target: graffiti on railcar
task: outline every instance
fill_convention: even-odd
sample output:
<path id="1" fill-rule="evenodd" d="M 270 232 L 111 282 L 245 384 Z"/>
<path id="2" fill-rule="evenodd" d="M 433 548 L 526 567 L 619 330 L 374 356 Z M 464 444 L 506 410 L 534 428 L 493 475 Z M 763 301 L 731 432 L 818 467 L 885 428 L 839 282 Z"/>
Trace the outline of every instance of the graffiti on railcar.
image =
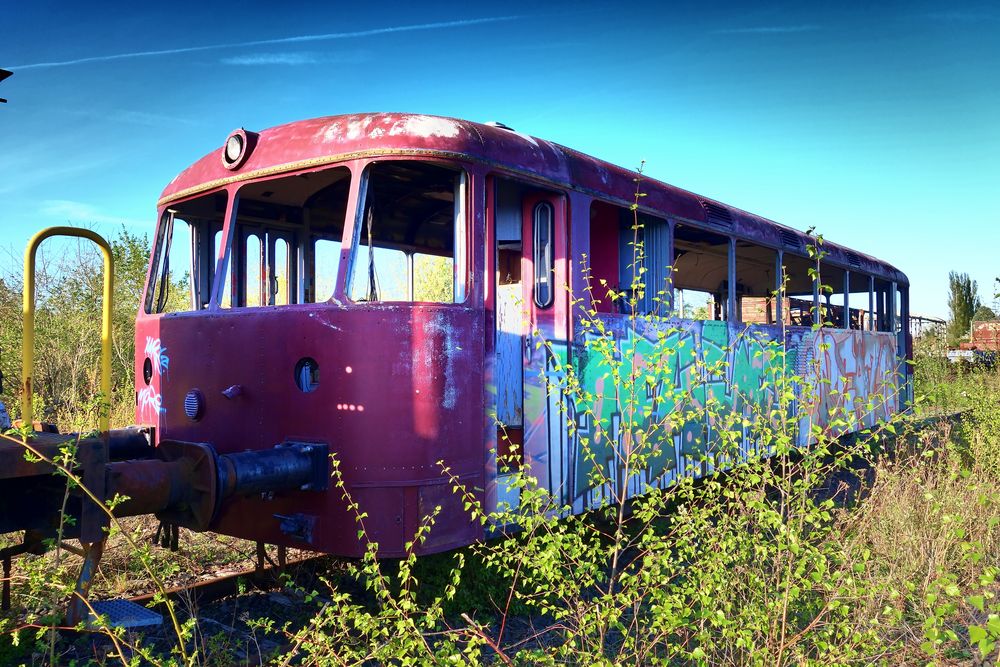
<path id="1" fill-rule="evenodd" d="M 138 411 L 142 418 L 154 421 L 162 414 L 166 413 L 166 408 L 162 406 L 163 399 L 162 395 L 158 389 L 161 379 L 168 372 L 170 359 L 167 353 L 167 348 L 161 344 L 161 339 L 147 336 L 144 348 L 146 359 L 150 364 L 150 375 L 147 386 L 138 391 L 137 397 Z"/>
<path id="2" fill-rule="evenodd" d="M 893 334 L 884 332 L 852 331 L 824 328 L 807 333 L 802 343 L 802 362 L 798 371 L 802 376 L 810 369 L 825 381 L 816 383 L 816 395 L 805 418 L 825 426 L 830 415 L 838 415 L 843 421 L 830 427 L 835 435 L 856 430 L 859 426 L 870 427 L 880 420 L 888 419 L 893 412 L 898 396 L 897 342 Z"/>
<path id="3" fill-rule="evenodd" d="M 601 504 L 621 490 L 632 496 L 652 487 L 668 487 L 681 475 L 704 475 L 754 454 L 766 454 L 753 439 L 754 424 L 761 419 L 773 419 L 779 406 L 792 418 L 804 404 L 806 417 L 799 425 L 798 443 L 807 444 L 813 423 L 825 427 L 833 414 L 852 414 L 856 424 L 870 425 L 890 415 L 897 386 L 895 337 L 887 333 L 803 329 L 706 321 L 637 321 L 634 329 L 625 317 L 601 316 L 610 348 L 580 327 L 576 333 L 573 364 L 583 390 L 568 394 L 558 370 L 566 360 L 566 346 L 560 343 L 540 347 L 536 353 L 547 354 L 547 377 L 538 371 L 526 375 L 526 419 L 525 456 L 541 485 L 578 511 Z M 637 472 L 624 470 L 625 455 L 635 444 L 623 423 L 643 433 L 651 444 L 647 468 Z M 637 379 L 634 408 L 621 398 L 622 386 L 614 387 L 612 367 L 632 358 L 631 367 L 621 369 Z M 738 452 L 712 451 L 720 428 L 738 429 Z M 797 398 L 783 404 L 776 388 L 779 376 L 804 378 L 796 384 Z M 595 486 L 593 474 L 598 465 L 605 484 Z M 719 415 L 733 415 L 730 422 L 718 423 Z M 832 384 L 808 379 L 836 377 Z M 857 428 L 838 426 L 836 432 Z"/>

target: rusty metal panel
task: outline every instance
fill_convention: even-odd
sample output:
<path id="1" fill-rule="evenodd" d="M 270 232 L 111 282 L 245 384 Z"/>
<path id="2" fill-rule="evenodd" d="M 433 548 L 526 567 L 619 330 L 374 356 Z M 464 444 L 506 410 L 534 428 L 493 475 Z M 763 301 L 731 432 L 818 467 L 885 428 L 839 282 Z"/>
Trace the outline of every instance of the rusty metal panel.
<path id="1" fill-rule="evenodd" d="M 158 438 L 212 443 L 220 454 L 266 449 L 286 440 L 329 443 L 348 488 L 374 484 L 416 487 L 440 482 L 443 473 L 437 462 L 442 459 L 458 474 L 477 479 L 482 477 L 484 311 L 451 304 L 378 304 L 316 304 L 139 318 L 137 325 L 137 350 L 137 371 L 149 355 L 169 356 L 167 368 L 153 374 L 147 387 L 139 371 L 136 389 L 156 397 L 140 402 L 138 419 L 157 427 Z M 322 492 L 297 491 L 270 496 L 240 497 L 225 505 L 212 530 L 276 544 L 298 544 L 281 533 L 276 515 L 318 514 L 312 549 L 346 555 L 358 555 L 355 524 L 337 488 Z M 320 382 L 313 392 L 301 392 L 295 384 L 295 366 L 302 357 L 312 357 L 319 365 Z M 184 396 L 196 387 L 205 396 L 204 412 L 196 422 L 184 415 Z M 385 494 L 372 496 L 369 515 L 398 511 L 397 501 Z M 438 530 L 449 531 L 462 518 L 446 515 L 439 517 Z M 231 399 L 223 393 L 236 384 L 243 389 Z"/>

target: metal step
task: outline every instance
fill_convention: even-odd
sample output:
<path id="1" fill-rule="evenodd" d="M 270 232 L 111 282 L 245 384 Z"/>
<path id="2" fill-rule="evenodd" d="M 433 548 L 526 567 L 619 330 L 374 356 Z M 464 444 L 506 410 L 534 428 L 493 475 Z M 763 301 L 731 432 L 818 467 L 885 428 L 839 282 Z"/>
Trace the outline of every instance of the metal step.
<path id="1" fill-rule="evenodd" d="M 113 599 L 90 602 L 96 614 L 107 618 L 107 625 L 111 627 L 132 628 L 154 626 L 162 624 L 163 618 L 161 614 L 152 611 L 140 605 L 125 599 Z M 91 612 L 88 616 L 88 624 L 93 625 L 96 621 L 95 615 Z"/>

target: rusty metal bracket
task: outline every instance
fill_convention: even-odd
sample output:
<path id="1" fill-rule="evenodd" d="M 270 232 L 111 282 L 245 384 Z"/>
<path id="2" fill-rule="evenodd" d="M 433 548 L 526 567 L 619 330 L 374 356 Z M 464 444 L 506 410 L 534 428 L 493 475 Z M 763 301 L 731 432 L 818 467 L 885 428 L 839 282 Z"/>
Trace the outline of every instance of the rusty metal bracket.
<path id="1" fill-rule="evenodd" d="M 274 517 L 280 521 L 280 529 L 282 533 L 291 537 L 308 543 L 312 543 L 313 537 L 313 532 L 316 522 L 316 516 L 299 513 L 289 515 L 275 514 Z"/>

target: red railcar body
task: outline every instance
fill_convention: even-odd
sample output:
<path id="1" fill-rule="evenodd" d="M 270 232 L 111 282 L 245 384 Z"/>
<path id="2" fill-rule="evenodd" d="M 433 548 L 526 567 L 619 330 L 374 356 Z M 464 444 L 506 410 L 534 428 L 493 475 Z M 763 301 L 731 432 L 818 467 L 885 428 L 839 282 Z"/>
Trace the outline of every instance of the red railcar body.
<path id="1" fill-rule="evenodd" d="M 156 313 L 141 307 L 136 323 L 137 423 L 154 427 L 157 439 L 210 443 L 220 454 L 267 449 L 288 440 L 326 443 L 338 462 L 343 488 L 242 496 L 225 501 L 210 529 L 250 539 L 356 557 L 364 550 L 357 518 L 348 508 L 345 493 L 359 505 L 368 539 L 378 542 L 382 555 L 401 555 L 424 517 L 435 514 L 436 524 L 420 552 L 443 551 L 484 537 L 484 526 L 470 520 L 441 465 L 446 465 L 475 495 L 496 505 L 489 488 L 496 445 L 497 257 L 497 229 L 492 223 L 495 178 L 517 179 L 522 187 L 559 195 L 563 243 L 553 243 L 557 276 L 570 286 L 538 320 L 564 340 L 573 339 L 568 295 L 584 293 L 584 278 L 570 262 L 590 249 L 591 202 L 627 207 L 634 201 L 637 174 L 563 147 L 497 126 L 436 117 L 404 114 L 363 114 L 312 119 L 243 135 L 245 154 L 229 165 L 215 150 L 178 175 L 164 190 L 159 204 L 161 215 L 216 192 L 226 197 L 219 247 L 211 250 L 212 273 L 222 277 L 233 257 L 241 187 L 296 175 L 307 178 L 335 167 L 350 171 L 338 270 L 330 299 L 250 308 L 222 304 L 231 284 L 217 279 L 204 303 L 188 312 Z M 362 176 L 370 163 L 418 161 L 461 169 L 466 176 L 464 211 L 467 232 L 451 254 L 463 255 L 465 293 L 452 303 L 365 301 L 350 298 L 352 249 L 364 236 Z M 641 210 L 709 229 L 720 210 L 728 217 L 731 233 L 770 248 L 781 248 L 791 237 L 805 244 L 804 234 L 660 182 L 644 180 Z M 888 264 L 827 243 L 828 259 L 905 287 L 906 277 Z M 319 367 L 317 383 L 304 392 L 296 379 L 305 358 Z M 297 517 L 309 525 L 309 541 L 283 527 L 281 517 Z M 606 252 L 599 260 L 610 265 L 618 261 Z M 155 265 L 147 282 L 151 291 L 156 280 Z"/>

